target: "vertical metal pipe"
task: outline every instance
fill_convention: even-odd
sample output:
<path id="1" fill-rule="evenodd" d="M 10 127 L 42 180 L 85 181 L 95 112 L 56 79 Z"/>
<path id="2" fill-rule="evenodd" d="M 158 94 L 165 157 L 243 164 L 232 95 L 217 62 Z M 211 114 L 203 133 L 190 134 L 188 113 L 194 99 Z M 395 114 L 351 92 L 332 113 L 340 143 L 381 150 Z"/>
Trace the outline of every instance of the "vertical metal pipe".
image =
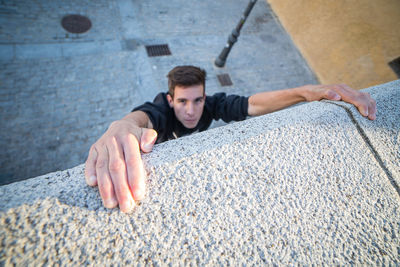
<path id="1" fill-rule="evenodd" d="M 214 63 L 217 67 L 224 67 L 227 58 L 235 42 L 237 42 L 238 38 L 240 34 L 240 31 L 244 24 L 252 9 L 257 1 L 258 0 L 250 0 L 250 1 L 244 13 L 236 27 L 228 38 L 228 41 L 226 45 L 223 49 L 220 54 L 217 58 Z"/>

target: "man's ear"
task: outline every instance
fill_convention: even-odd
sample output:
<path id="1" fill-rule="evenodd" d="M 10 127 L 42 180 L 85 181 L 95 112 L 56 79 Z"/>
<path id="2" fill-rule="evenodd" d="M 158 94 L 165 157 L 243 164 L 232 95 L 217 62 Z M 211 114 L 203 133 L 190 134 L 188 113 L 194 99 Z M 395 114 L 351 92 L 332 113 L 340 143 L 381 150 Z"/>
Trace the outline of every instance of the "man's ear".
<path id="1" fill-rule="evenodd" d="M 168 94 L 167 94 L 166 98 L 167 96 L 167 100 L 168 102 L 170 107 L 173 108 L 173 101 L 172 97 Z"/>

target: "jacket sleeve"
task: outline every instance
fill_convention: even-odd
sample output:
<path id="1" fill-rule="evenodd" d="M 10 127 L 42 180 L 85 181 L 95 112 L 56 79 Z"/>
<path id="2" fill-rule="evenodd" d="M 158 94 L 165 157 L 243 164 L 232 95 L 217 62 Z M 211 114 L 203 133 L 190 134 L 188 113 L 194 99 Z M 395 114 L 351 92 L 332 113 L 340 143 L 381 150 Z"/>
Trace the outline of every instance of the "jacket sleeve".
<path id="1" fill-rule="evenodd" d="M 166 126 L 167 120 L 168 107 L 165 104 L 163 99 L 164 95 L 161 93 L 154 98 L 153 102 L 147 102 L 133 109 L 131 112 L 140 110 L 146 113 L 152 123 L 153 127 L 157 132 L 161 132 L 165 130 Z"/>
<path id="2" fill-rule="evenodd" d="M 226 122 L 235 121 L 240 121 L 245 119 L 248 115 L 248 97 L 246 97 L 235 95 L 227 95 L 224 93 L 218 93 L 211 96 L 207 96 L 206 100 L 206 104 L 208 109 L 211 113 L 212 118 L 216 120 L 221 119 Z"/>

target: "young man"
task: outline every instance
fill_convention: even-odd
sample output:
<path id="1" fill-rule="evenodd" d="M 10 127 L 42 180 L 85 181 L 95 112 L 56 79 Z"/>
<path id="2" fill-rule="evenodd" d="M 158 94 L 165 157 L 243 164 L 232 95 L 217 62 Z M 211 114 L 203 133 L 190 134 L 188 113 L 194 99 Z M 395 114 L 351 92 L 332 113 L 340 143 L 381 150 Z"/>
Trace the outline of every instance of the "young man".
<path id="1" fill-rule="evenodd" d="M 168 73 L 168 81 L 169 89 L 168 93 L 161 93 L 157 95 L 152 103 L 148 102 L 136 108 L 122 119 L 112 123 L 106 132 L 91 148 L 86 162 L 85 175 L 87 183 L 92 186 L 98 185 L 104 206 L 111 209 L 118 205 L 123 212 L 129 212 L 134 208 L 135 200 L 143 200 L 145 193 L 145 173 L 142 162 L 140 150 L 146 153 L 151 151 L 154 144 L 162 142 L 199 131 L 204 131 L 209 127 L 213 119 L 222 119 L 227 122 L 244 120 L 248 116 L 256 116 L 270 113 L 303 101 L 318 101 L 322 99 L 341 100 L 355 105 L 362 115 L 372 120 L 376 119 L 376 103 L 368 94 L 357 91 L 345 85 L 308 85 L 290 89 L 260 93 L 247 97 L 233 95 L 227 96 L 223 93 L 219 93 L 212 96 L 206 96 L 205 91 L 206 71 L 193 66 L 177 66 Z"/>

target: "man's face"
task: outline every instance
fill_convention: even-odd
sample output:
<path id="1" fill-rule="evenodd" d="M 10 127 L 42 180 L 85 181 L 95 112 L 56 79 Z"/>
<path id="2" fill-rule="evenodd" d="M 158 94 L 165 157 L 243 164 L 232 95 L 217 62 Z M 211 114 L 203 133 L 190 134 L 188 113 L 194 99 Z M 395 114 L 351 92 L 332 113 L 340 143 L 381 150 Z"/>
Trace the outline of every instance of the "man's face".
<path id="1" fill-rule="evenodd" d="M 203 85 L 195 85 L 187 87 L 176 86 L 174 92 L 174 98 L 167 94 L 167 99 L 171 108 L 173 108 L 176 116 L 179 121 L 187 128 L 191 129 L 196 127 L 202 115 L 204 107 L 205 102 L 205 98 L 204 89 Z"/>

